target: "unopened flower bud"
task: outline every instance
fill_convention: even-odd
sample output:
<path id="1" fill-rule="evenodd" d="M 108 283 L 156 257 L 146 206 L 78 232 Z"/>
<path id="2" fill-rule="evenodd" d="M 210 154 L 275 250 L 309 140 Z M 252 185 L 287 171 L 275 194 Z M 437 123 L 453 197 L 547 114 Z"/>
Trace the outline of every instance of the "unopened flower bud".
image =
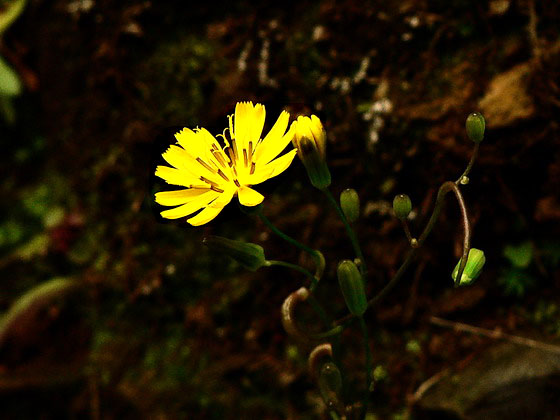
<path id="1" fill-rule="evenodd" d="M 396 216 L 400 219 L 406 219 L 410 213 L 412 209 L 412 204 L 409 196 L 405 194 L 400 194 L 394 197 L 393 204 L 393 208 Z"/>
<path id="2" fill-rule="evenodd" d="M 323 363 L 319 373 L 318 383 L 320 392 L 325 402 L 325 403 L 338 401 L 339 395 L 342 388 L 342 378 L 339 368 L 332 362 Z"/>
<path id="3" fill-rule="evenodd" d="M 345 189 L 340 196 L 340 202 L 341 208 L 345 216 L 349 222 L 355 222 L 359 217 L 360 209 L 360 205 L 358 193 L 353 189 Z"/>
<path id="4" fill-rule="evenodd" d="M 466 129 L 468 137 L 474 142 L 478 143 L 482 141 L 484 137 L 485 127 L 485 120 L 483 116 L 479 113 L 474 112 L 469 115 L 466 120 Z"/>
<path id="5" fill-rule="evenodd" d="M 349 310 L 353 315 L 360 316 L 367 310 L 367 302 L 363 280 L 361 275 L 356 265 L 351 260 L 343 260 L 338 264 L 337 272 L 339 284 L 347 306 Z"/>
<path id="6" fill-rule="evenodd" d="M 457 264 L 454 270 L 453 269 L 452 277 L 455 283 L 461 285 L 467 285 L 473 282 L 480 274 L 485 263 L 486 259 L 483 251 L 475 248 L 471 248 L 469 252 L 466 265 L 461 277 L 461 279 L 457 282 L 457 277 L 461 260 Z"/>
<path id="7" fill-rule="evenodd" d="M 262 247 L 256 244 L 233 240 L 227 238 L 216 236 L 208 236 L 203 239 L 203 243 L 211 250 L 217 253 L 221 253 L 230 257 L 246 268 L 252 271 L 256 271 L 266 263 L 264 251 Z"/>
<path id="8" fill-rule="evenodd" d="M 329 186 L 331 182 L 331 177 L 326 160 L 326 134 L 321 122 L 318 117 L 312 114 L 311 118 L 302 116 L 292 123 L 295 127 L 295 132 L 293 140 L 293 144 L 297 149 L 298 156 L 306 168 L 308 175 L 313 186 L 319 189 L 323 189 Z"/>

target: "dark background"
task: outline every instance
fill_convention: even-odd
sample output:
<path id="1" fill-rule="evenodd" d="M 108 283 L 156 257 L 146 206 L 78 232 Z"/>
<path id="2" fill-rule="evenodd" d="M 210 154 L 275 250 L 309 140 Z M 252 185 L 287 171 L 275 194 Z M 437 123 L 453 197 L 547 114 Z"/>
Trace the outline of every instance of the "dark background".
<path id="1" fill-rule="evenodd" d="M 288 337 L 281 326 L 280 307 L 285 297 L 304 283 L 300 275 L 277 267 L 249 273 L 230 260 L 202 249 L 201 238 L 209 233 L 262 244 L 268 257 L 313 266 L 304 255 L 270 234 L 263 224 L 239 211 L 235 199 L 211 224 L 198 228 L 162 220 L 152 194 L 164 188 L 152 174 L 177 128 L 202 126 L 221 134 L 237 101 L 250 100 L 267 105 L 266 131 L 284 108 L 294 115 L 316 113 L 326 126 L 334 195 L 351 186 L 359 192 L 363 214 L 356 228 L 370 267 L 369 296 L 379 290 L 394 274 L 407 251 L 406 240 L 389 207 L 395 194 L 407 192 L 415 205 L 411 228 L 418 235 L 429 216 L 440 183 L 458 178 L 470 158 L 472 147 L 463 126 L 468 113 L 479 110 L 486 116 L 487 130 L 469 185 L 462 187 L 472 220 L 474 247 L 485 250 L 487 262 L 482 276 L 470 287 L 454 289 L 450 275 L 461 253 L 462 234 L 457 204 L 450 199 L 435 230 L 402 282 L 376 310 L 367 313 L 374 365 L 382 373 L 372 393 L 372 411 L 382 418 L 407 415 L 411 395 L 427 378 L 478 356 L 496 341 L 432 325 L 432 316 L 554 343 L 559 341 L 560 185 L 560 3 L 556 1 L 441 1 L 201 2 L 186 8 L 183 1 L 31 0 L 18 20 L 3 34 L 0 53 L 20 77 L 23 89 L 0 120 L 0 279 L 0 310 L 6 313 L 17 298 L 58 277 L 78 281 L 78 290 L 55 289 L 51 294 L 36 293 L 13 321 L 4 316 L 0 338 L 0 400 L 5 418 L 320 418 L 327 415 L 306 366 L 310 346 Z M 334 274 L 337 260 L 354 257 L 342 226 L 320 193 L 309 185 L 303 166 L 297 159 L 284 174 L 255 188 L 266 196 L 264 211 L 282 230 L 324 252 L 328 268 L 317 296 L 333 315 L 345 315 Z M 360 390 L 363 359 L 360 331 L 353 326 L 344 335 L 346 368 Z"/>

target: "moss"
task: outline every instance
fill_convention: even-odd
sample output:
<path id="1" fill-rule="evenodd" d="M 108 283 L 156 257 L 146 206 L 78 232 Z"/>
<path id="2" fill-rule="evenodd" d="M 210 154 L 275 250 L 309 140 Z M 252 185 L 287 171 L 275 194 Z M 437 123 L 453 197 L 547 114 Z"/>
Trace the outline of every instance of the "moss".
<path id="1" fill-rule="evenodd" d="M 147 108 L 143 110 L 152 121 L 167 124 L 179 123 L 192 126 L 198 124 L 201 107 L 208 101 L 208 96 L 215 84 L 217 78 L 223 73 L 224 67 L 223 59 L 219 58 L 217 49 L 215 45 L 201 36 L 187 35 L 173 42 L 165 42 L 159 45 L 154 52 L 139 65 L 138 84 L 143 102 Z"/>

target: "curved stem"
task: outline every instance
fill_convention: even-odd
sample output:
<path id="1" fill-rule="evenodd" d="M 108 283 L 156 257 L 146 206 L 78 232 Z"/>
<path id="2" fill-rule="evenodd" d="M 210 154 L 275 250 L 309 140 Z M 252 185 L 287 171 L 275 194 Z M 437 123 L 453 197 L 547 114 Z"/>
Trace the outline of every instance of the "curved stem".
<path id="1" fill-rule="evenodd" d="M 457 184 L 451 181 L 446 181 L 439 189 L 433 212 L 426 226 L 418 239 L 418 246 L 410 250 L 405 259 L 393 277 L 384 287 L 379 293 L 368 301 L 368 309 L 375 306 L 397 285 L 412 262 L 419 249 L 424 243 L 433 229 L 438 219 L 441 212 L 445 197 L 449 192 L 453 191 L 457 199 L 462 215 L 462 223 L 464 232 L 463 251 L 461 261 L 456 279 L 461 279 L 467 259 L 470 248 L 471 229 L 467 211 L 463 197 Z M 345 324 L 351 320 L 354 316 L 350 314 L 334 322 L 338 325 Z"/>
<path id="2" fill-rule="evenodd" d="M 321 278 L 324 271 L 325 265 L 325 261 L 323 256 L 321 252 L 313 249 L 303 244 L 289 236 L 281 231 L 263 214 L 262 209 L 257 212 L 259 217 L 268 228 L 274 233 L 289 243 L 295 246 L 308 253 L 313 259 L 315 263 L 316 267 L 315 279 L 318 280 Z"/>
<path id="3" fill-rule="evenodd" d="M 338 214 L 344 225 L 348 236 L 352 244 L 355 253 L 357 257 L 361 263 L 359 267 L 363 278 L 367 272 L 366 262 L 361 249 L 356 235 L 343 212 L 338 203 L 329 190 L 326 188 L 321 190 L 327 197 L 332 206 L 333 206 Z"/>
<path id="4" fill-rule="evenodd" d="M 463 177 L 467 177 L 471 170 L 478 156 L 479 148 L 480 143 L 475 143 L 475 147 L 474 148 L 473 153 L 467 167 L 463 173 L 455 182 L 455 184 L 459 184 L 463 178 Z"/>
<path id="5" fill-rule="evenodd" d="M 407 239 L 409 243 L 412 248 L 417 248 L 418 246 L 418 241 L 414 238 L 412 236 L 407 222 L 406 219 L 400 218 L 399 219 L 402 227 L 405 233 Z"/>
<path id="6" fill-rule="evenodd" d="M 305 275 L 310 279 L 311 283 L 309 290 L 310 293 L 307 300 L 313 309 L 327 328 L 332 325 L 326 312 L 316 299 L 313 293 L 318 284 L 318 281 L 312 273 L 300 266 L 286 262 L 282 261 L 274 260 L 267 260 L 264 265 L 268 267 L 275 266 L 280 266 L 292 269 L 297 271 Z"/>
<path id="7" fill-rule="evenodd" d="M 369 396 L 371 384 L 372 355 L 369 344 L 369 337 L 366 323 L 365 322 L 363 316 L 359 316 L 359 322 L 364 342 L 364 347 L 366 359 L 365 369 L 366 371 L 366 387 L 363 400 L 363 410 L 364 416 L 367 412 L 367 410 L 369 403 Z"/>
<path id="8" fill-rule="evenodd" d="M 273 266 L 280 266 L 292 269 L 297 271 L 303 274 L 310 279 L 311 283 L 309 289 L 312 293 L 316 287 L 318 283 L 317 279 L 313 275 L 313 274 L 304 268 L 298 265 L 282 261 L 276 260 L 266 260 L 264 265 L 268 267 Z"/>

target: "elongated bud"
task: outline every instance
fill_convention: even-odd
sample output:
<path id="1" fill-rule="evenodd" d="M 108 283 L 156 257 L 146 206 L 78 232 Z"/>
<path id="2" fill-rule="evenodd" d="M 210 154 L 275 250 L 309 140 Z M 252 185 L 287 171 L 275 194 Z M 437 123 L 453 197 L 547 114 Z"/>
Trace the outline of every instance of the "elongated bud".
<path id="1" fill-rule="evenodd" d="M 339 284 L 347 306 L 349 310 L 353 315 L 360 316 L 367 310 L 367 301 L 362 277 L 356 265 L 351 260 L 343 260 L 338 264 L 337 272 Z"/>
<path id="2" fill-rule="evenodd" d="M 246 268 L 252 271 L 256 271 L 265 264 L 265 256 L 263 248 L 256 244 L 233 240 L 227 238 L 216 236 L 208 236 L 203 239 L 203 243 L 212 251 L 217 253 L 221 253 L 230 257 Z"/>
<path id="3" fill-rule="evenodd" d="M 478 143 L 482 141 L 484 137 L 485 127 L 485 120 L 483 116 L 479 113 L 474 112 L 469 115 L 466 120 L 466 129 L 468 137 L 474 142 Z"/>
<path id="4" fill-rule="evenodd" d="M 360 209 L 360 205 L 358 193 L 353 189 L 346 189 L 341 193 L 340 198 L 340 204 L 343 212 L 349 222 L 355 222 L 359 217 Z"/>
<path id="5" fill-rule="evenodd" d="M 332 362 L 323 363 L 319 373 L 318 383 L 320 392 L 326 404 L 338 402 L 340 392 L 342 388 L 342 378 L 339 368 Z"/>
<path id="6" fill-rule="evenodd" d="M 461 260 L 458 262 L 454 270 L 453 269 L 452 277 L 455 283 L 461 285 L 467 285 L 473 282 L 480 274 L 485 263 L 486 259 L 483 251 L 475 248 L 471 248 L 469 252 L 467 262 L 465 268 L 461 277 L 460 281 L 457 281 L 457 276 Z"/>
<path id="7" fill-rule="evenodd" d="M 394 197 L 393 204 L 393 208 L 396 216 L 400 219 L 406 219 L 410 213 L 412 209 L 412 204 L 409 196 L 405 194 L 400 194 Z"/>
<path id="8" fill-rule="evenodd" d="M 326 160 L 326 134 L 321 122 L 318 117 L 312 114 L 311 118 L 302 116 L 292 123 L 295 128 L 295 133 L 292 141 L 297 150 L 298 155 L 305 167 L 312 185 L 319 189 L 323 189 L 329 186 L 331 182 L 331 177 Z"/>

